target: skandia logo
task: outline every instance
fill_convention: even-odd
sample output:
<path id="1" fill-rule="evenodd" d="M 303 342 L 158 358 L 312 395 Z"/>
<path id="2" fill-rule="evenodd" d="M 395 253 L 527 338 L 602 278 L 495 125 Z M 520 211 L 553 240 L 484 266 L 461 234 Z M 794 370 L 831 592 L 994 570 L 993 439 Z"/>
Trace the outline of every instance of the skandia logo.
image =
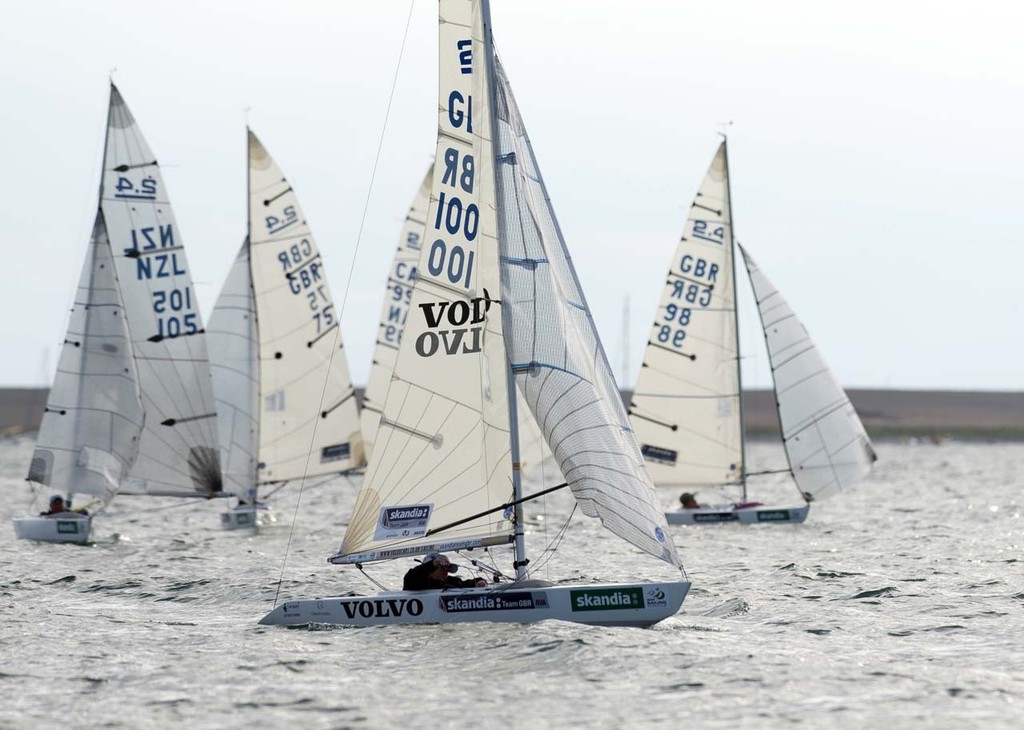
<path id="1" fill-rule="evenodd" d="M 572 612 L 582 611 L 635 609 L 640 609 L 646 606 L 642 589 L 638 587 L 625 587 L 623 588 L 570 590 L 570 603 Z"/>
<path id="2" fill-rule="evenodd" d="M 378 521 L 374 534 L 374 540 L 383 540 L 397 538 L 417 537 L 426 534 L 427 526 L 430 520 L 433 504 L 419 504 L 417 505 L 403 505 L 385 506 L 380 509 Z"/>
<path id="3" fill-rule="evenodd" d="M 429 518 L 430 511 L 430 507 L 426 505 L 416 505 L 418 506 L 407 507 L 385 508 L 384 513 L 381 519 L 381 524 L 385 527 L 389 527 L 397 521 L 418 520 L 425 520 Z"/>

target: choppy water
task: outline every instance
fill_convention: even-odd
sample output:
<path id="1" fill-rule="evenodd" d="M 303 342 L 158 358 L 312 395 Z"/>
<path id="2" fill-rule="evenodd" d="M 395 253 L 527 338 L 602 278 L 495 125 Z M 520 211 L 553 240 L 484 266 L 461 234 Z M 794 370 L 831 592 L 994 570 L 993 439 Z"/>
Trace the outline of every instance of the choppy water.
<path id="1" fill-rule="evenodd" d="M 694 586 L 679 615 L 650 629 L 600 628 L 549 622 L 526 626 L 479 624 L 315 630 L 257 626 L 256 620 L 272 607 L 297 490 L 282 492 L 275 501 L 283 522 L 255 537 L 221 532 L 217 504 L 119 499 L 94 527 L 95 545 L 84 547 L 15 542 L 9 519 L 33 506 L 23 479 L 32 442 L 0 441 L 0 486 L 6 496 L 0 516 L 0 727 L 305 727 L 776 727 L 798 725 L 809 727 L 1024 727 L 1024 445 L 879 445 L 881 460 L 870 482 L 814 508 L 805 526 L 672 528 Z M 341 524 L 355 495 L 353 484 L 337 481 L 304 490 L 280 597 L 308 597 L 374 589 L 356 571 L 324 564 L 341 539 Z M 620 580 L 673 577 L 585 518 L 576 519 L 542 577 Z M 536 561 L 571 507 L 567 498 L 550 498 L 531 522 L 530 547 Z M 374 570 L 381 579 L 396 580 L 407 565 Z M 776 453 L 760 444 L 754 456 L 770 462 Z"/>

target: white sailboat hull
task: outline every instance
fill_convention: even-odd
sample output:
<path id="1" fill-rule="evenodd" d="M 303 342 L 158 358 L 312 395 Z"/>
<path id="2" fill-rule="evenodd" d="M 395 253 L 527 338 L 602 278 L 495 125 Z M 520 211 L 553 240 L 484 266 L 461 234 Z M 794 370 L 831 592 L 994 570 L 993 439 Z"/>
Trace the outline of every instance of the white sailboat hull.
<path id="1" fill-rule="evenodd" d="M 40 516 L 16 518 L 12 519 L 17 539 L 26 539 L 44 542 L 65 543 L 84 543 L 88 541 L 91 530 L 91 517 L 73 513 L 64 513 L 58 516 Z"/>
<path id="2" fill-rule="evenodd" d="M 277 522 L 276 515 L 268 505 L 259 504 L 255 510 L 247 506 L 240 506 L 228 511 L 221 513 L 221 527 L 225 530 L 248 529 L 264 527 Z"/>
<path id="3" fill-rule="evenodd" d="M 683 509 L 666 512 L 666 519 L 669 525 L 697 525 L 731 523 L 748 524 L 788 524 L 801 523 L 806 520 L 811 505 L 805 505 L 794 507 L 763 506 L 735 509 L 728 507 L 719 508 L 707 507 L 696 509 Z"/>
<path id="4" fill-rule="evenodd" d="M 554 619 L 591 625 L 647 627 L 678 613 L 691 584 L 686 582 L 538 586 L 534 581 L 522 584 L 499 584 L 483 588 L 452 589 L 443 591 L 404 591 L 380 593 L 374 596 L 350 596 L 285 602 L 263 617 L 259 623 L 267 625 L 333 624 L 351 626 L 458 623 L 479 621 L 525 623 Z"/>

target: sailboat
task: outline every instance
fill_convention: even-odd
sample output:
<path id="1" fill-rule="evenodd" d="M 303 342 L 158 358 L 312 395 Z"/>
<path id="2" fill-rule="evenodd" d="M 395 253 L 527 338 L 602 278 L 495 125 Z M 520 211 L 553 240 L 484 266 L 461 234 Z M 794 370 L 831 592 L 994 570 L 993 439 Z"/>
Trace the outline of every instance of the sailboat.
<path id="1" fill-rule="evenodd" d="M 810 505 L 862 480 L 877 457 L 857 413 L 793 311 L 734 238 L 728 164 L 727 141 L 723 140 L 697 193 L 665 283 L 629 409 L 630 417 L 655 484 L 693 490 L 708 488 L 739 488 L 742 497 L 735 504 L 677 509 L 666 513 L 669 524 L 744 523 L 792 523 L 805 521 Z M 737 295 L 737 249 L 741 254 L 756 299 L 771 365 L 775 395 L 788 467 L 780 472 L 790 475 L 804 502 L 776 507 L 750 501 L 743 410 Z"/>
<path id="2" fill-rule="evenodd" d="M 341 474 L 362 466 L 365 462 L 357 406 L 339 331 L 339 323 L 320 252 L 291 185 L 254 133 L 247 129 L 248 171 L 248 231 L 213 311 L 208 335 L 214 391 L 217 399 L 225 490 L 241 498 L 238 506 L 221 514 L 221 526 L 229 530 L 274 521 L 273 513 L 257 499 L 259 488 L 305 477 Z"/>
<path id="3" fill-rule="evenodd" d="M 216 496 L 222 489 L 216 441 L 216 421 L 201 319 L 179 232 L 157 162 L 116 86 L 111 86 L 99 206 L 58 369 L 46 407 L 28 477 L 29 481 L 64 491 L 66 504 L 77 494 L 90 496 L 93 515 L 120 493 L 199 497 Z M 16 535 L 38 540 L 85 542 L 89 536 L 92 519 L 68 515 L 16 519 Z"/>
<path id="4" fill-rule="evenodd" d="M 587 624 L 648 626 L 677 613 L 690 586 L 661 511 L 554 214 L 510 86 L 493 50 L 488 0 L 443 0 L 439 1 L 440 73 L 437 151 L 424 241 L 406 323 L 370 462 L 340 549 L 328 562 L 359 566 L 442 551 L 488 550 L 511 546 L 513 576 L 485 587 L 298 600 L 281 603 L 260 621 L 265 624 L 327 623 L 353 625 L 487 621 L 523 623 L 553 618 Z M 522 496 L 516 390 L 521 392 L 555 457 L 579 508 L 622 540 L 680 570 L 679 581 L 557 585 L 530 577 L 522 504 L 544 492 Z"/>

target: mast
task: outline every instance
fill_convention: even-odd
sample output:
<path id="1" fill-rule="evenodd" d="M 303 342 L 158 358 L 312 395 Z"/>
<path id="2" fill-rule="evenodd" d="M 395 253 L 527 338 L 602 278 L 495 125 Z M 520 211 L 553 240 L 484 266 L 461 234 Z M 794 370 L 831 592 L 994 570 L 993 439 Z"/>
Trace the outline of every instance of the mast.
<path id="1" fill-rule="evenodd" d="M 517 406 L 517 386 L 513 369 L 509 363 L 506 349 L 506 379 L 510 434 L 510 453 L 512 465 L 513 499 L 514 505 L 514 565 L 517 581 L 526 578 L 529 560 L 526 556 L 523 507 L 521 502 L 522 494 L 521 463 Z M 493 69 L 494 54 L 489 0 L 479 0 L 482 17 L 484 58 L 483 64 L 488 90 L 488 118 L 487 122 L 490 139 L 497 142 L 497 128 L 495 117 L 497 107 L 496 94 L 496 80 Z M 502 233 L 498 230 L 499 241 Z"/>
<path id="2" fill-rule="evenodd" d="M 251 129 L 246 125 L 245 159 L 246 163 L 246 246 L 248 254 L 248 284 L 251 303 L 252 329 L 255 336 L 253 351 L 256 373 L 256 397 L 251 409 L 254 415 L 256 452 L 253 456 L 252 471 L 253 482 L 248 494 L 252 512 L 252 523 L 255 527 L 258 494 L 261 435 L 262 379 L 261 375 L 262 365 L 259 343 L 259 324 L 253 274 L 253 265 L 251 211 L 252 202 L 251 195 L 251 177 L 250 146 Z"/>
<path id="3" fill-rule="evenodd" d="M 723 133 L 723 146 L 726 174 L 726 189 L 733 262 L 733 275 L 734 281 L 733 294 L 734 298 L 733 309 L 738 392 L 740 431 L 741 470 L 740 474 L 742 491 L 742 502 L 748 502 L 747 475 L 748 471 L 746 441 L 746 427 L 744 415 L 743 395 L 742 362 L 740 343 L 740 329 L 739 312 L 737 246 L 731 195 L 731 176 L 728 159 L 727 136 Z"/>

